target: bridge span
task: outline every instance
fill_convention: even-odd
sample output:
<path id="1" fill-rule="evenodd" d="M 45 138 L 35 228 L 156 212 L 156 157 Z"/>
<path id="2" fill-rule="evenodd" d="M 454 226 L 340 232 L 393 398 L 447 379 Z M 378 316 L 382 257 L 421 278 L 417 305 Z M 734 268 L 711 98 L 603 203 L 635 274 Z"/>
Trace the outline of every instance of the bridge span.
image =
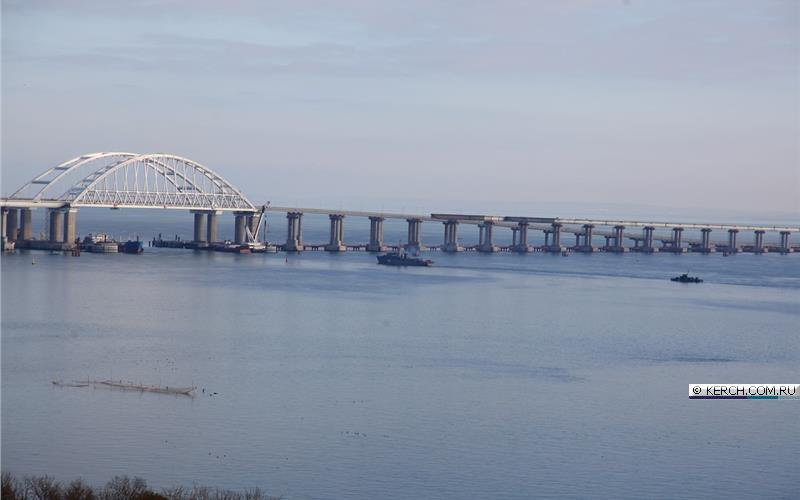
<path id="1" fill-rule="evenodd" d="M 77 209 L 88 207 L 123 209 L 165 209 L 188 210 L 194 215 L 193 244 L 201 247 L 217 242 L 217 216 L 227 211 L 234 213 L 234 245 L 252 245 L 257 243 L 262 214 L 266 211 L 287 213 L 287 233 L 285 242 L 276 242 L 275 247 L 287 251 L 302 251 L 311 246 L 337 252 L 357 247 L 376 252 L 388 250 L 383 234 L 383 222 L 387 219 L 403 219 L 409 224 L 405 247 L 420 249 L 437 249 L 448 252 L 471 250 L 490 253 L 503 250 L 524 253 L 533 251 L 554 252 L 663 252 L 682 253 L 690 251 L 709 253 L 719 251 L 734 253 L 745 251 L 756 253 L 774 252 L 789 253 L 799 250 L 790 244 L 790 234 L 800 232 L 800 226 L 791 226 L 574 218 L 445 213 L 424 214 L 261 205 L 254 204 L 237 188 L 213 170 L 190 159 L 166 153 L 143 154 L 123 152 L 102 152 L 79 156 L 44 171 L 22 186 L 9 197 L 0 199 L 2 213 L 0 233 L 5 241 L 16 242 L 20 247 L 66 249 L 75 244 L 77 232 Z M 328 215 L 330 222 L 329 240 L 324 245 L 308 245 L 303 241 L 302 220 L 305 214 Z M 370 241 L 363 245 L 347 245 L 344 236 L 344 220 L 349 217 L 370 219 Z M 443 223 L 443 239 L 440 245 L 426 246 L 421 237 L 422 223 Z M 46 210 L 47 240 L 35 240 L 32 234 L 32 212 L 36 209 Z M 459 242 L 458 227 L 465 224 L 479 227 L 478 245 L 464 246 Z M 502 247 L 494 243 L 495 229 L 512 230 L 512 244 Z M 544 233 L 544 245 L 534 246 L 527 241 L 530 229 Z M 777 246 L 764 240 L 766 233 L 775 233 L 780 236 Z M 739 232 L 753 232 L 752 242 L 740 242 Z M 700 232 L 700 239 L 683 238 L 683 231 Z M 724 240 L 714 242 L 711 235 L 713 231 L 722 232 Z M 574 245 L 561 240 L 568 233 L 575 237 Z M 596 238 L 605 238 L 604 244 L 598 244 Z"/>

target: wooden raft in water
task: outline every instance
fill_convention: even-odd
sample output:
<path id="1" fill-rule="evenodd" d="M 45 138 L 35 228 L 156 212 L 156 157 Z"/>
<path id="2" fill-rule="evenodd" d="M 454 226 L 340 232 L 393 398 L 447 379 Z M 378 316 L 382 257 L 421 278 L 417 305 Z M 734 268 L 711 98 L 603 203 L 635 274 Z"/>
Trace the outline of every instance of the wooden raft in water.
<path id="1" fill-rule="evenodd" d="M 51 382 L 55 385 L 69 387 L 79 387 L 96 386 L 113 388 L 125 390 L 133 390 L 143 392 L 151 392 L 155 393 L 191 396 L 196 387 L 180 387 L 139 384 L 131 382 L 108 380 L 95 380 L 77 381 L 70 383 L 55 380 Z"/>

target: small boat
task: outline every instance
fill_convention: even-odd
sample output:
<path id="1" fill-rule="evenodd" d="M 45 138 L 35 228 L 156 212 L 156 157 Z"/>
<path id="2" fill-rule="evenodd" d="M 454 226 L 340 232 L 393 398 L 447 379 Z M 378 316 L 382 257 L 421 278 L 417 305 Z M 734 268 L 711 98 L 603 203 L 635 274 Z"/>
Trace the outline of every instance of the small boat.
<path id="1" fill-rule="evenodd" d="M 422 259 L 415 257 L 409 257 L 406 253 L 394 252 L 376 256 L 378 263 L 382 265 L 397 266 L 420 266 L 427 267 L 432 265 L 434 261 Z"/>
<path id="2" fill-rule="evenodd" d="M 704 281 L 698 277 L 691 277 L 686 273 L 684 273 L 679 276 L 671 278 L 671 281 L 675 282 L 686 283 L 701 283 Z"/>

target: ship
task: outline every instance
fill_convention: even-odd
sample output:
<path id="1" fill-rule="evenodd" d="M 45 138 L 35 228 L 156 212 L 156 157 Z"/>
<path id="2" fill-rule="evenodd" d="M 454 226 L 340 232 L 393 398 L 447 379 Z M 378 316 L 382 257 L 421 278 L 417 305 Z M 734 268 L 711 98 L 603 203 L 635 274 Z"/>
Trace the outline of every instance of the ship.
<path id="1" fill-rule="evenodd" d="M 686 273 L 684 273 L 679 276 L 671 278 L 671 281 L 675 282 L 686 283 L 701 283 L 704 281 L 698 277 L 691 277 Z"/>
<path id="2" fill-rule="evenodd" d="M 138 240 L 129 240 L 124 243 L 119 243 L 118 248 L 119 252 L 123 253 L 134 254 L 139 254 L 143 253 L 143 245 L 142 241 Z"/>
<path id="3" fill-rule="evenodd" d="M 377 256 L 378 263 L 382 265 L 397 266 L 422 266 L 427 267 L 432 265 L 434 261 L 413 257 L 409 257 L 406 253 L 393 252 Z"/>

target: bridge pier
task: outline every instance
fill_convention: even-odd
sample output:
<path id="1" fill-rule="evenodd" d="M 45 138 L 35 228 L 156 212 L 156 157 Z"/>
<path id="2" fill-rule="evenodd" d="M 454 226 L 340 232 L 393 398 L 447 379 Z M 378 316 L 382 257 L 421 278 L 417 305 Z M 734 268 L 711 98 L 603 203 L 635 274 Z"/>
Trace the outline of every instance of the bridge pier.
<path id="1" fill-rule="evenodd" d="M 56 243 L 63 242 L 64 233 L 63 230 L 63 213 L 61 209 L 48 209 L 49 221 L 49 241 L 52 243 Z"/>
<path id="2" fill-rule="evenodd" d="M 18 209 L 14 208 L 10 208 L 7 210 L 6 221 L 6 231 L 5 235 L 7 241 L 13 242 L 17 240 L 18 234 L 18 224 L 19 220 L 18 215 Z"/>
<path id="3" fill-rule="evenodd" d="M 702 228 L 701 231 L 701 242 L 699 246 L 695 248 L 695 251 L 703 253 L 710 253 L 715 250 L 711 247 L 710 240 L 710 234 L 712 230 L 709 228 Z"/>
<path id="4" fill-rule="evenodd" d="M 551 225 L 552 229 L 550 232 L 552 236 L 552 242 L 548 246 L 548 231 L 545 232 L 545 244 L 544 251 L 549 252 L 556 252 L 560 253 L 566 249 L 561 245 L 561 232 L 562 224 L 558 222 L 553 222 Z"/>
<path id="5" fill-rule="evenodd" d="M 736 253 L 740 251 L 737 245 L 737 235 L 739 231 L 738 229 L 728 229 L 728 240 L 727 253 Z"/>
<path id="6" fill-rule="evenodd" d="M 75 244 L 77 229 L 77 209 L 68 207 L 64 210 L 63 239 L 66 244 L 72 246 Z"/>
<path id="7" fill-rule="evenodd" d="M 206 235 L 205 233 L 206 239 L 210 244 L 218 241 L 218 225 L 217 216 L 222 212 L 216 211 L 208 211 L 207 214 Z"/>
<path id="8" fill-rule="evenodd" d="M 5 244 L 7 240 L 6 234 L 7 216 L 8 209 L 5 207 L 0 207 L 0 239 L 2 242 L 0 247 L 0 251 L 3 251 L 5 248 Z"/>
<path id="9" fill-rule="evenodd" d="M 453 253 L 463 251 L 463 247 L 459 246 L 457 235 L 457 227 L 459 223 L 457 220 L 447 220 L 443 222 L 444 228 L 444 242 L 440 249 L 446 252 Z"/>
<path id="10" fill-rule="evenodd" d="M 766 253 L 767 251 L 763 244 L 763 236 L 766 231 L 760 230 L 756 230 L 754 233 L 754 238 L 753 253 Z"/>
<path id="11" fill-rule="evenodd" d="M 31 240 L 32 238 L 32 210 L 29 208 L 23 208 L 20 212 L 20 239 L 24 241 Z"/>
<path id="12" fill-rule="evenodd" d="M 253 214 L 247 215 L 247 229 L 249 229 L 250 234 L 254 242 L 258 229 L 258 224 L 260 223 L 260 219 Z M 248 236 L 247 240 L 250 241 L 250 239 Z"/>
<path id="13" fill-rule="evenodd" d="M 623 253 L 628 252 L 629 249 L 625 247 L 624 238 L 624 234 L 625 226 L 619 225 L 614 226 L 614 237 L 613 235 L 614 242 L 614 246 L 608 249 L 615 253 Z"/>
<path id="14" fill-rule="evenodd" d="M 653 245 L 653 233 L 655 228 L 651 226 L 647 226 L 643 228 L 643 233 L 644 237 L 643 240 L 643 244 L 639 251 L 645 253 L 654 253 L 658 252 L 658 248 Z"/>
<path id="15" fill-rule="evenodd" d="M 202 211 L 193 211 L 194 219 L 194 224 L 193 241 L 196 243 L 204 243 L 208 241 L 206 234 L 206 223 L 205 219 L 206 213 Z"/>
<path id="16" fill-rule="evenodd" d="M 782 254 L 792 253 L 793 251 L 789 244 L 789 237 L 791 233 L 788 231 L 780 231 L 780 248 Z"/>
<path id="17" fill-rule="evenodd" d="M 291 252 L 300 252 L 304 250 L 304 245 L 302 241 L 302 220 L 303 212 L 287 212 L 287 238 L 284 250 Z"/>
<path id="18" fill-rule="evenodd" d="M 424 250 L 421 240 L 421 235 L 420 235 L 422 220 L 417 218 L 409 218 L 411 219 L 406 219 L 408 224 L 408 228 L 406 249 L 413 249 L 419 251 Z"/>
<path id="19" fill-rule="evenodd" d="M 531 247 L 528 242 L 528 231 L 529 223 L 526 221 L 519 221 L 516 229 L 514 243 L 512 248 L 514 252 L 523 253 L 527 253 L 531 251 Z"/>
<path id="20" fill-rule="evenodd" d="M 662 250 L 677 253 L 682 253 L 688 251 L 682 245 L 682 233 L 684 229 L 681 227 L 674 227 L 672 230 L 672 238 L 670 246 L 666 248 Z"/>
<path id="21" fill-rule="evenodd" d="M 577 244 L 575 250 L 581 252 L 590 253 L 596 251 L 592 244 L 593 232 L 594 225 L 590 224 L 586 224 L 582 226 L 584 230 L 582 234 L 583 241 L 583 245 Z M 578 241 L 576 238 L 576 242 Z"/>
<path id="22" fill-rule="evenodd" d="M 370 240 L 366 250 L 373 252 L 382 252 L 388 250 L 384 243 L 384 228 L 383 230 L 384 217 L 378 216 L 369 216 L 370 224 Z"/>
<path id="23" fill-rule="evenodd" d="M 491 221 L 485 221 L 477 225 L 479 228 L 479 242 L 478 251 L 484 253 L 491 253 L 496 252 L 500 249 L 493 243 L 493 229 L 494 223 Z"/>
<path id="24" fill-rule="evenodd" d="M 234 236 L 234 243 L 238 245 L 243 245 L 246 241 L 246 237 L 247 217 L 251 215 L 251 212 L 234 212 L 235 219 Z"/>
<path id="25" fill-rule="evenodd" d="M 324 247 L 325 251 L 334 252 L 341 252 L 346 250 L 343 240 L 343 220 L 345 216 L 341 214 L 329 214 L 330 224 L 330 237 L 329 244 Z"/>

